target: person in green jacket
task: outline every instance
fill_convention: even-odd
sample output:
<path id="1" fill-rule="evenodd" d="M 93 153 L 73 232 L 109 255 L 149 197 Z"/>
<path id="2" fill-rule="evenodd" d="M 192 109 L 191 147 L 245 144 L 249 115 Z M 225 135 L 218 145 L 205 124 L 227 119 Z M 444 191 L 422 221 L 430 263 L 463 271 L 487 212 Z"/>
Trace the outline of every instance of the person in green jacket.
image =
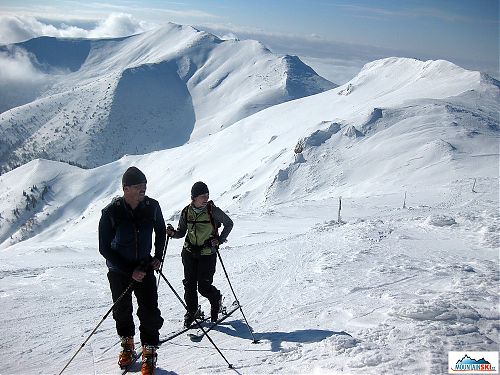
<path id="1" fill-rule="evenodd" d="M 176 231 L 169 223 L 167 227 L 167 235 L 173 238 L 181 238 L 186 236 L 181 255 L 184 271 L 184 297 L 187 309 L 184 319 L 184 327 L 190 327 L 194 320 L 198 309 L 198 292 L 209 300 L 211 305 L 211 321 L 217 321 L 222 299 L 220 291 L 212 284 L 216 268 L 217 252 L 219 245 L 225 242 L 233 227 L 233 223 L 229 216 L 209 200 L 209 190 L 205 183 L 198 181 L 191 188 L 191 203 L 182 210 Z M 223 231 L 218 235 L 218 230 L 222 224 Z"/>

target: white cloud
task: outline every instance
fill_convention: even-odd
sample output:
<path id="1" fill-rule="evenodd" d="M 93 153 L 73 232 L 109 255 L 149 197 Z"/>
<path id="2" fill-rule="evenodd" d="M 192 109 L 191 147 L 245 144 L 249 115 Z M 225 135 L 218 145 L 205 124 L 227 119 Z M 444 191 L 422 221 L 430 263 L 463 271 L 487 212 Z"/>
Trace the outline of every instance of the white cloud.
<path id="1" fill-rule="evenodd" d="M 4 16 L 0 16 L 0 43 L 5 44 L 26 40 L 31 38 L 36 35 L 31 21 L 24 17 L 8 16 Z"/>
<path id="2" fill-rule="evenodd" d="M 454 13 L 448 9 L 444 11 L 435 7 L 427 8 L 418 8 L 401 10 L 397 10 L 347 4 L 339 4 L 338 6 L 358 13 L 362 17 L 371 17 L 368 15 L 372 15 L 388 17 L 395 17 L 397 18 L 402 17 L 406 18 L 415 17 L 420 17 L 435 18 L 439 20 L 451 22 L 476 23 L 477 22 L 492 22 L 489 20 L 481 20 L 471 16 Z"/>
<path id="3" fill-rule="evenodd" d="M 101 21 L 95 29 L 89 31 L 88 37 L 93 38 L 114 37 L 125 36 L 139 33 L 150 29 L 153 25 L 136 19 L 132 15 L 123 13 L 111 13 L 105 20 Z"/>
<path id="4" fill-rule="evenodd" d="M 104 19 L 93 24 L 87 23 L 90 27 L 86 28 L 70 25 L 71 20 L 65 21 L 68 23 L 46 21 L 42 21 L 34 17 L 25 15 L 0 15 L 0 44 L 10 44 L 24 41 L 39 36 L 48 36 L 68 38 L 108 38 L 125 36 L 142 32 L 152 28 L 156 25 L 140 21 L 129 14 L 119 13 L 111 13 Z M 22 48 L 8 45 L 0 50 L 0 113 L 11 108 L 27 103 L 36 98 L 40 91 L 52 83 L 53 79 L 53 74 L 46 74 L 38 69 L 35 58 Z M 50 73 L 58 73 L 53 69 Z"/>
<path id="5" fill-rule="evenodd" d="M 36 69 L 33 65 L 28 52 L 24 49 L 10 46 L 8 46 L 5 51 L 0 51 L 0 85 L 6 84 L 10 82 L 21 83 L 38 83 L 44 80 L 46 75 Z"/>
<path id="6" fill-rule="evenodd" d="M 47 23 L 42 22 L 35 18 L 30 16 L 0 15 L 0 44 L 7 44 L 19 42 L 39 36 L 48 36 L 72 38 L 105 38 L 125 36 L 142 32 L 157 26 L 157 25 L 138 20 L 129 14 L 119 13 L 110 13 L 106 19 L 98 22 L 96 27 L 90 30 L 75 26 L 64 24 L 57 26 Z"/>
<path id="7" fill-rule="evenodd" d="M 41 89 L 51 83 L 51 76 L 41 72 L 33 65 L 29 53 L 24 49 L 13 46 L 8 46 L 0 52 L 0 113 L 12 108 L 29 102 L 36 98 Z"/>

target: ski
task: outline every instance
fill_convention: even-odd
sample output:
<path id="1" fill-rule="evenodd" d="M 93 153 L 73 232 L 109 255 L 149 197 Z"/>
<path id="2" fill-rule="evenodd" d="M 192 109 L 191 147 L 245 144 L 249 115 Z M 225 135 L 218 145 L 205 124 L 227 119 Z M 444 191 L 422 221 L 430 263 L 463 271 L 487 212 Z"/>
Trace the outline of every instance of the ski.
<path id="1" fill-rule="evenodd" d="M 172 334 L 166 338 L 162 339 L 160 339 L 159 344 L 160 345 L 175 338 L 188 331 L 189 330 L 196 328 L 198 326 L 196 322 L 194 322 L 191 326 L 187 328 L 183 328 L 183 329 L 176 332 Z M 206 318 L 198 319 L 198 323 L 201 324 L 207 322 L 209 319 L 209 317 L 204 317 Z"/>
<path id="2" fill-rule="evenodd" d="M 189 333 L 188 336 L 191 340 L 191 341 L 198 342 L 202 340 L 205 335 L 218 325 L 229 317 L 236 311 L 240 308 L 240 305 L 235 301 L 231 306 L 235 306 L 228 312 L 223 313 L 221 317 L 215 322 L 213 322 L 199 334 Z"/>
<path id="3" fill-rule="evenodd" d="M 181 335 L 189 330 L 197 327 L 197 323 L 193 323 L 190 327 L 184 328 L 180 330 L 173 333 L 167 337 L 159 340 L 159 342 L 158 346 L 160 346 L 164 343 L 169 341 Z M 132 363 L 124 369 L 123 370 L 122 375 L 124 375 L 128 373 L 132 368 L 132 367 L 142 355 L 142 349 L 138 351 L 137 352 L 136 356 L 134 356 Z M 198 318 L 198 322 L 201 324 L 208 321 L 209 317 Z"/>

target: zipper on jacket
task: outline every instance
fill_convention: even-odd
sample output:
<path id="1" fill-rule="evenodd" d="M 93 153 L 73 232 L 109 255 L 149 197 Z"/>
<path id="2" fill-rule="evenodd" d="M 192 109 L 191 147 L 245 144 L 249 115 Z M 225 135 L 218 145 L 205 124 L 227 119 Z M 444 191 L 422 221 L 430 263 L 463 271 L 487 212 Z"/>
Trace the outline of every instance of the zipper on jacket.
<path id="1" fill-rule="evenodd" d="M 137 261 L 138 259 L 138 230 L 135 224 L 134 225 L 134 231 L 135 243 L 136 259 Z"/>

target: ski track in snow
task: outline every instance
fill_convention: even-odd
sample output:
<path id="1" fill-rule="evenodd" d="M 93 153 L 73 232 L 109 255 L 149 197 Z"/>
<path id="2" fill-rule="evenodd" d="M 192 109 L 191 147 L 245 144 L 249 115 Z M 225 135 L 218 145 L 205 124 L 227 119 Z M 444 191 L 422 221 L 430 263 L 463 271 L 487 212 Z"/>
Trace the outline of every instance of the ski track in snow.
<path id="1" fill-rule="evenodd" d="M 286 235 L 268 235 L 272 228 L 265 228 L 261 233 L 253 232 L 254 242 L 230 244 L 222 248 L 221 255 L 245 314 L 260 343 L 254 344 L 239 311 L 209 334 L 237 371 L 230 370 L 206 339 L 199 343 L 191 342 L 184 334 L 159 348 L 158 374 L 213 373 L 268 373 L 439 374 L 447 372 L 447 352 L 453 350 L 497 350 L 499 333 L 498 288 L 498 233 L 500 218 L 487 199 L 462 202 L 460 193 L 451 193 L 446 201 L 433 207 L 422 206 L 406 209 L 371 207 L 366 214 L 345 218 L 346 224 L 325 220 Z M 53 247 L 57 251 L 51 254 L 51 247 L 37 250 L 49 259 L 40 265 L 34 250 L 12 254 L 8 251 L 1 252 L 0 283 L 1 318 L 4 335 L 0 347 L 5 356 L 1 374 L 41 374 L 58 373 L 87 337 L 111 306 L 105 266 L 96 249 L 88 248 L 78 252 L 85 255 L 74 260 L 65 257 L 65 247 Z M 119 341 L 115 333 L 113 319 L 109 316 L 66 370 L 68 374 L 119 374 L 116 363 Z M 182 306 L 162 280 L 159 301 L 165 323 L 160 334 L 165 336 L 181 327 Z M 182 241 L 170 241 L 164 272 L 181 296 L 182 269 L 179 253 Z M 234 300 L 219 262 L 214 284 L 220 288 L 228 305 Z M 313 216 L 316 207 L 305 207 L 286 218 L 292 226 L 298 225 L 301 214 Z M 24 260 L 18 268 L 8 265 L 15 262 L 12 257 Z M 206 299 L 199 298 L 206 312 L 209 308 Z"/>

